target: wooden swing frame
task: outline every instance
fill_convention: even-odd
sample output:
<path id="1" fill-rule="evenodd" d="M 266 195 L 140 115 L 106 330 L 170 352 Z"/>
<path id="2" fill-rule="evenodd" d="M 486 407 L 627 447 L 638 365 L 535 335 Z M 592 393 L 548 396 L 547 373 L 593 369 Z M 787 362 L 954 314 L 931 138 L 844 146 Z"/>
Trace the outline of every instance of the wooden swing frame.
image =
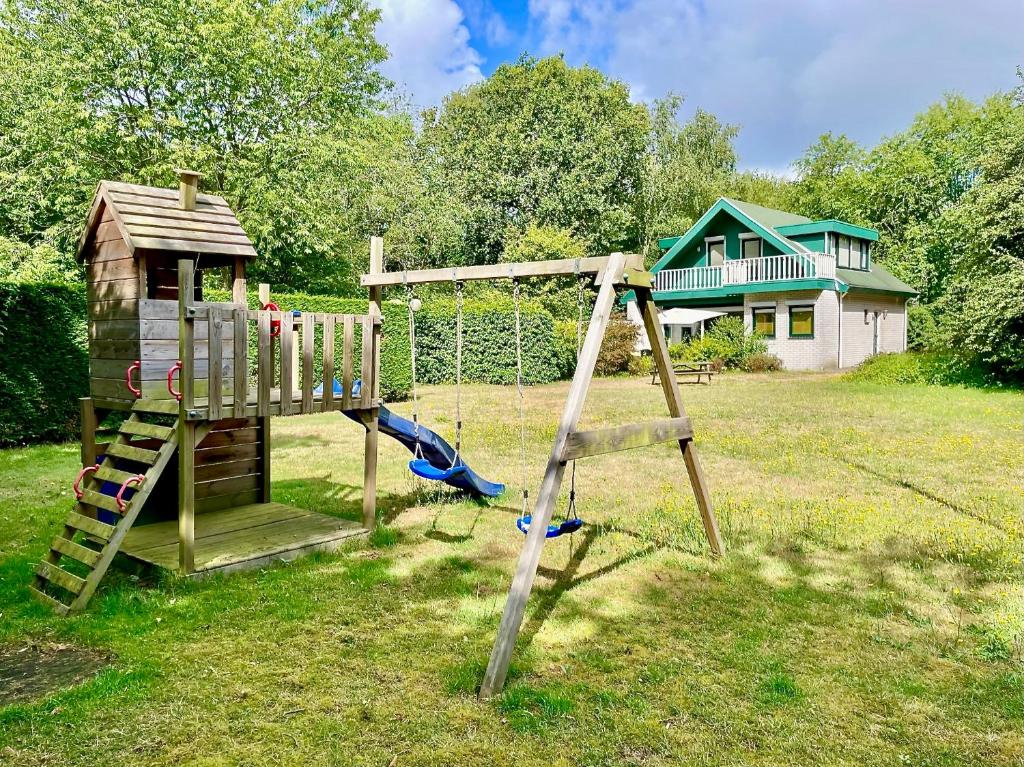
<path id="1" fill-rule="evenodd" d="M 514 576 L 478 697 L 486 700 L 502 690 L 536 575 L 567 461 L 668 441 L 678 441 L 712 554 L 721 556 L 723 547 L 707 484 L 694 446 L 692 425 L 686 415 L 652 297 L 653 275 L 645 271 L 641 255 L 616 253 L 606 257 L 572 259 L 383 273 L 380 252 L 371 265 L 371 273 L 362 276 L 361 284 L 371 290 L 371 302 L 379 304 L 382 287 L 460 281 L 593 275 L 598 293 L 535 505 L 530 526 Z M 634 291 L 668 408 L 670 418 L 589 431 L 576 430 L 619 288 Z"/>

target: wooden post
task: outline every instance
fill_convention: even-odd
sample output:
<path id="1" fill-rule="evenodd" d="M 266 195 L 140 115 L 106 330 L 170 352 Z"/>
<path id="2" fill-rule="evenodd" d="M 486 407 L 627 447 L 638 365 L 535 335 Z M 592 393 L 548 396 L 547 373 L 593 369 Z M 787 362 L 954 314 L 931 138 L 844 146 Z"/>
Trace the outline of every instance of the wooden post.
<path id="1" fill-rule="evenodd" d="M 93 400 L 89 396 L 79 399 L 80 407 L 81 433 L 81 445 L 80 454 L 83 467 L 95 465 L 97 457 L 96 440 L 97 418 Z"/>
<path id="2" fill-rule="evenodd" d="M 626 258 L 621 252 L 610 257 L 604 279 L 601 284 L 550 456 L 534 509 L 528 534 L 522 550 L 480 692 L 481 699 L 490 698 L 502 689 L 542 552 L 548 525 L 551 519 L 565 467 L 561 460 L 569 434 L 576 429 L 616 297 L 614 274 L 623 274 Z"/>
<path id="3" fill-rule="evenodd" d="M 271 329 L 270 312 L 261 311 L 258 316 L 258 344 L 257 409 L 260 439 L 261 473 L 262 480 L 260 497 L 263 504 L 271 501 L 270 469 L 271 442 L 270 437 L 270 409 L 271 387 L 274 372 L 273 339 L 270 335 Z M 264 297 L 269 298 L 269 286 L 260 285 L 261 307 L 268 302 Z"/>
<path id="4" fill-rule="evenodd" d="M 638 288 L 635 292 L 638 307 L 642 316 L 656 367 L 666 399 L 670 415 L 675 418 L 685 417 L 685 411 L 666 345 L 650 290 Z M 706 481 L 692 440 L 680 440 L 679 445 L 688 473 L 709 545 L 716 556 L 723 554 L 723 546 Z"/>
<path id="5" fill-rule="evenodd" d="M 195 497 L 194 462 L 195 458 L 195 421 L 189 421 L 188 412 L 193 407 L 194 381 L 194 321 L 188 316 L 187 309 L 194 301 L 194 262 L 190 259 L 178 259 L 179 342 L 180 376 L 178 389 L 181 393 L 178 421 L 178 456 L 179 571 L 183 574 L 194 572 L 194 531 Z"/>
<path id="6" fill-rule="evenodd" d="M 233 262 L 232 275 L 232 302 L 246 306 L 247 302 L 247 283 L 245 273 L 245 259 L 241 257 L 236 257 Z"/>
<path id="7" fill-rule="evenodd" d="M 261 488 L 260 497 L 262 503 L 271 503 L 271 419 L 267 417 L 258 418 L 260 443 Z"/>
<path id="8" fill-rule="evenodd" d="M 368 416 L 365 422 L 363 496 L 363 526 L 367 529 L 373 529 L 376 522 L 376 482 L 378 455 L 379 391 L 379 362 L 380 322 L 372 322 L 367 335 L 364 327 L 363 345 L 370 344 L 370 357 L 371 361 L 369 381 L 364 375 L 362 382 L 363 391 L 370 391 L 371 409 L 366 412 Z M 383 272 L 384 251 L 383 238 L 372 236 L 370 246 L 369 274 L 378 274 Z M 382 288 L 372 286 L 369 290 L 369 315 L 373 318 L 380 318 L 382 314 Z M 347 345 L 350 325 L 346 323 L 345 328 Z M 346 390 L 345 397 L 347 399 L 349 382 L 345 380 Z"/>

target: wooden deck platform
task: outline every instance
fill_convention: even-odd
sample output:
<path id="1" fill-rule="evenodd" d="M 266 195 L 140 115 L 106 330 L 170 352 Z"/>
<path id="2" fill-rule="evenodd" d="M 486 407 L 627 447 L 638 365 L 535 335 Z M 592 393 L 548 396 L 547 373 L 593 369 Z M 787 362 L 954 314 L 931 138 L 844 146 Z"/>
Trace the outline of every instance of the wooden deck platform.
<path id="1" fill-rule="evenodd" d="M 276 503 L 245 505 L 229 509 L 198 514 L 195 518 L 195 571 L 191 576 L 198 576 L 263 566 L 275 561 L 287 561 L 314 551 L 329 551 L 339 547 L 345 540 L 367 533 L 358 523 Z M 137 526 L 127 533 L 119 551 L 132 558 L 172 571 L 178 569 L 178 537 L 177 520 Z"/>

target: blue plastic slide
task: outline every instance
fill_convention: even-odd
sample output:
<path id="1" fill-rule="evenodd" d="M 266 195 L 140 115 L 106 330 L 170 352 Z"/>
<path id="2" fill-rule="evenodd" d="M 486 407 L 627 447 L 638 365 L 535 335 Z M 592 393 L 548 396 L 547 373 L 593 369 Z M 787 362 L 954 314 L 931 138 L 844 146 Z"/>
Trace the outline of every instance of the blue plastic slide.
<path id="1" fill-rule="evenodd" d="M 465 467 L 460 471 L 449 471 L 456 456 L 455 450 L 440 436 L 427 427 L 419 425 L 419 446 L 423 459 L 438 472 L 438 479 L 449 485 L 478 497 L 496 497 L 502 494 L 505 488 L 503 484 L 490 482 L 480 477 L 459 456 L 455 463 L 456 468 Z M 413 422 L 395 414 L 382 405 L 379 409 L 378 429 L 381 433 L 398 441 L 415 455 L 417 444 L 415 428 Z M 345 415 L 358 423 L 362 423 L 355 413 L 346 411 Z M 335 380 L 334 392 L 340 395 L 342 388 Z M 355 396 L 359 382 L 353 385 L 353 396 Z"/>

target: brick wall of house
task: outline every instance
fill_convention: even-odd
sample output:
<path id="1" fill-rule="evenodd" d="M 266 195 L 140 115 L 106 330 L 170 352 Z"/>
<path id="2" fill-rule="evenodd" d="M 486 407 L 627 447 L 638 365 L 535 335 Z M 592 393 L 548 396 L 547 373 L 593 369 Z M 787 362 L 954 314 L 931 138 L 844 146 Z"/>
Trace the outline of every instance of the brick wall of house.
<path id="1" fill-rule="evenodd" d="M 838 363 L 839 315 L 838 298 L 834 291 L 789 291 L 791 292 L 749 294 L 745 296 L 744 316 L 747 329 L 753 328 L 753 309 L 774 306 L 776 311 L 776 337 L 767 341 L 769 352 L 779 357 L 787 370 L 822 370 L 835 369 Z M 795 305 L 814 305 L 814 338 L 789 338 L 789 308 Z"/>
<path id="2" fill-rule="evenodd" d="M 875 313 L 878 312 L 879 342 L 879 351 L 884 353 L 905 351 L 906 307 L 903 297 L 876 294 L 851 290 L 844 297 L 842 303 L 843 343 L 842 354 L 842 367 L 856 366 L 872 354 Z"/>

